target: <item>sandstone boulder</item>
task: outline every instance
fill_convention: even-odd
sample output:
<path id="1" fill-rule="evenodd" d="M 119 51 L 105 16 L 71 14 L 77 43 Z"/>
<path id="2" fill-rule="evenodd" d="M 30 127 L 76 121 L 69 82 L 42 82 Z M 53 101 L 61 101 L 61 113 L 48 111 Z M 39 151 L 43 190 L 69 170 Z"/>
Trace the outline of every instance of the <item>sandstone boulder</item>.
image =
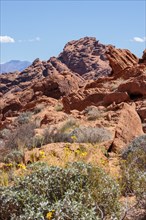
<path id="1" fill-rule="evenodd" d="M 112 146 L 112 151 L 121 152 L 126 146 L 128 144 L 136 137 L 137 137 L 143 134 L 142 126 L 141 121 L 134 107 L 124 103 L 122 109 L 121 109 L 119 114 L 118 121 L 117 125 L 115 129 L 115 137 Z"/>

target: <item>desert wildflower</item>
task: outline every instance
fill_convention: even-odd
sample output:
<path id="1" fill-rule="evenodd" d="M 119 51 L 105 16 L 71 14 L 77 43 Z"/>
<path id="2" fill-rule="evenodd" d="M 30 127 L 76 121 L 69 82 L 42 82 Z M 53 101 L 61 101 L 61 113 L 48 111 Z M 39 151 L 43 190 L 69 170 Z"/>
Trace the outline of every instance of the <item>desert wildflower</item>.
<path id="1" fill-rule="evenodd" d="M 75 149 L 75 154 L 78 155 L 80 154 L 80 150 L 78 148 L 76 151 Z"/>
<path id="2" fill-rule="evenodd" d="M 81 152 L 81 156 L 83 156 L 83 157 L 87 155 L 87 152 L 83 152 L 82 154 Z"/>
<path id="3" fill-rule="evenodd" d="M 56 211 L 54 210 L 50 211 L 49 211 L 46 216 L 47 219 L 50 220 L 52 219 L 53 215 L 53 213 Z"/>
<path id="4" fill-rule="evenodd" d="M 18 167 L 24 170 L 26 170 L 26 166 L 22 164 L 18 164 Z"/>
<path id="5" fill-rule="evenodd" d="M 6 164 L 7 167 L 12 167 L 14 165 L 11 163 Z"/>
<path id="6" fill-rule="evenodd" d="M 74 135 L 72 137 L 71 135 L 71 139 L 73 140 L 74 143 L 77 139 L 78 138 Z"/>
<path id="7" fill-rule="evenodd" d="M 40 151 L 39 154 L 40 159 L 41 158 L 45 158 L 45 152 L 44 151 Z"/>

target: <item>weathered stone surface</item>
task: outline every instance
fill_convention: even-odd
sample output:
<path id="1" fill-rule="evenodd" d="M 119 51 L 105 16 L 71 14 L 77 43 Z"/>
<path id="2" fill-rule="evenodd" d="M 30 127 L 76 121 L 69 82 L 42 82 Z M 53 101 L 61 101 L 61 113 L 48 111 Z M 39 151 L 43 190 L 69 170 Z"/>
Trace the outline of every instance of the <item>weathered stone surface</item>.
<path id="1" fill-rule="evenodd" d="M 105 105 L 109 105 L 113 103 L 114 101 L 117 105 L 118 104 L 122 102 L 125 102 L 130 100 L 129 95 L 128 96 L 127 92 L 112 92 L 114 93 L 110 93 L 105 96 L 103 100 L 103 104 Z"/>
<path id="2" fill-rule="evenodd" d="M 107 56 L 107 57 L 110 63 L 111 68 L 112 66 L 112 71 L 113 75 L 116 75 L 120 73 L 121 71 L 138 63 L 138 58 L 128 50 L 120 49 L 118 49 L 116 48 L 111 45 L 109 47 L 108 45 Z"/>
<path id="3" fill-rule="evenodd" d="M 131 98 L 133 95 L 133 98 L 137 96 L 142 96 L 146 95 L 146 81 L 145 81 L 143 76 L 142 79 L 140 77 L 133 79 L 129 79 L 129 81 L 121 84 L 120 86 L 119 84 L 118 91 L 121 92 L 127 92 L 130 96 L 131 94 Z M 146 80 L 146 75 L 145 78 Z"/>
<path id="4" fill-rule="evenodd" d="M 77 73 L 83 76 L 84 78 L 89 79 L 95 79 L 99 77 L 99 76 L 108 75 L 110 74 L 112 70 L 109 64 L 109 62 L 105 54 L 107 49 L 106 46 L 97 41 L 96 38 L 90 37 L 85 37 L 75 41 L 75 40 L 70 42 L 65 45 L 63 52 L 59 55 L 58 59 L 64 63 L 65 63 L 68 68 Z"/>
<path id="5" fill-rule="evenodd" d="M 112 145 L 112 151 L 121 152 L 127 144 L 133 140 L 134 138 L 139 136 L 143 134 L 142 126 L 141 121 L 134 107 L 124 103 L 119 115 L 118 120 L 118 122 L 115 131 L 115 138 Z"/>

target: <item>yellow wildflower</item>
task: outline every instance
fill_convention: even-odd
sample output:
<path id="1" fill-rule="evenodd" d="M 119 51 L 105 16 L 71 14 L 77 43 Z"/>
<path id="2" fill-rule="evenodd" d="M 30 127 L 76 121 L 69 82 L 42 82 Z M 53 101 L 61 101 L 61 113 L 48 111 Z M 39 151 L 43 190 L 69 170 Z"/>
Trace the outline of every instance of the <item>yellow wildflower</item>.
<path id="1" fill-rule="evenodd" d="M 45 152 L 44 151 L 40 151 L 39 154 L 41 155 L 45 155 Z"/>
<path id="2" fill-rule="evenodd" d="M 70 137 L 72 138 L 71 139 L 75 142 L 77 139 L 78 138 L 74 135 Z"/>
<path id="3" fill-rule="evenodd" d="M 81 156 L 86 156 L 87 154 L 87 152 L 83 152 L 82 154 L 81 152 Z"/>
<path id="4" fill-rule="evenodd" d="M 18 164 L 18 167 L 24 170 L 26 170 L 26 166 L 22 164 Z"/>
<path id="5" fill-rule="evenodd" d="M 40 151 L 39 154 L 40 159 L 41 158 L 45 158 L 45 152 L 44 151 Z"/>
<path id="6" fill-rule="evenodd" d="M 80 150 L 78 149 L 76 150 L 75 151 L 76 154 L 80 154 Z"/>
<path id="7" fill-rule="evenodd" d="M 11 163 L 6 164 L 7 167 L 12 167 L 14 165 Z"/>
<path id="8" fill-rule="evenodd" d="M 53 211 L 49 211 L 47 214 L 46 217 L 48 220 L 51 220 L 53 216 L 53 212 L 55 212 L 55 210 L 51 210 Z"/>

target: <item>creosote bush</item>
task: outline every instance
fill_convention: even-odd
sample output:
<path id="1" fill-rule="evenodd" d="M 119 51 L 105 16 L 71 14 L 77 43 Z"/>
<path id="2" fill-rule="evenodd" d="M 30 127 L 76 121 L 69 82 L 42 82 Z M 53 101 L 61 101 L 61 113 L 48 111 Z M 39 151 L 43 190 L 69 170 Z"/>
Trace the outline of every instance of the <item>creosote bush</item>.
<path id="1" fill-rule="evenodd" d="M 34 220 L 47 219 L 50 215 L 50 219 L 59 219 L 63 220 L 72 219 L 76 220 L 81 219 L 85 220 L 90 219 L 100 219 L 105 218 L 114 219 L 118 219 L 120 212 L 120 206 L 119 199 L 120 193 L 118 184 L 102 170 L 98 167 L 94 167 L 83 163 L 73 163 L 64 168 L 43 166 L 31 174 L 17 181 L 14 186 L 4 188 L 0 188 L 0 220 L 14 219 L 17 220 L 36 219 Z"/>

